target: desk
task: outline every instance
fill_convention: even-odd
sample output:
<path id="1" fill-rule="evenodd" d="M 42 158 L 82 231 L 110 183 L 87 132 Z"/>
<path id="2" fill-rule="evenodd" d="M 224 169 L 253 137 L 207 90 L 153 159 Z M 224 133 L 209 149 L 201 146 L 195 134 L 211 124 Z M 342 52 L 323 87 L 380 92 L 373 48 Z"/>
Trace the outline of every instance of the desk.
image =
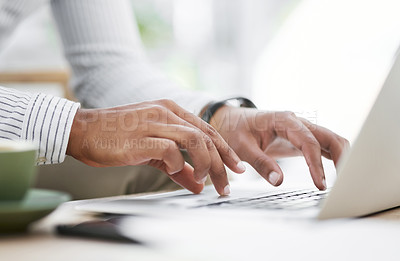
<path id="1" fill-rule="evenodd" d="M 147 234 L 148 239 L 157 238 L 154 242 L 146 246 L 130 244 L 54 236 L 51 232 L 51 226 L 59 223 L 83 221 L 91 217 L 76 213 L 74 208 L 80 201 L 66 203 L 61 206 L 53 213 L 33 226 L 33 233 L 28 235 L 18 235 L 0 238 L 0 260 L 14 261 L 25 260 L 38 260 L 42 261 L 53 260 L 156 260 L 243 260 L 247 258 L 254 260 L 275 260 L 274 258 L 285 260 L 295 259 L 300 260 L 352 260 L 356 259 L 371 260 L 397 260 L 398 238 L 400 231 L 400 208 L 395 209 L 362 219 L 340 222 L 326 223 L 322 225 L 317 223 L 299 224 L 290 222 L 282 226 L 283 221 L 260 221 L 249 219 L 236 219 L 229 220 L 216 217 L 212 222 L 204 224 L 202 217 L 193 218 L 189 221 L 182 217 L 173 224 L 168 221 L 152 220 L 134 222 L 133 230 L 143 230 L 138 232 Z M 177 223 L 181 229 L 177 231 Z"/>
<path id="2" fill-rule="evenodd" d="M 38 222 L 31 227 L 31 233 L 23 235 L 15 235 L 0 237 L 0 261 L 23 261 L 27 260 L 34 261 L 59 261 L 102 260 L 106 261 L 115 260 L 138 260 L 143 261 L 152 260 L 185 260 L 173 255 L 167 256 L 155 249 L 128 243 L 122 243 L 106 241 L 57 236 L 53 232 L 53 228 L 55 224 L 75 223 L 93 219 L 92 216 L 82 214 L 74 211 L 74 206 L 79 205 L 79 200 L 74 202 L 68 202 L 60 206 L 51 214 Z"/>

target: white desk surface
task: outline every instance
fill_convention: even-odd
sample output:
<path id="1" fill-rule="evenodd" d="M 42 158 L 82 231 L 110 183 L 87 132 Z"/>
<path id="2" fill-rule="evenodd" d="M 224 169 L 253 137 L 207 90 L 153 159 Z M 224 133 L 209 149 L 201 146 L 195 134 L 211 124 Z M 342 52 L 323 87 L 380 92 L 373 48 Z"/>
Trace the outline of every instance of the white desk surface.
<path id="1" fill-rule="evenodd" d="M 150 244 L 146 246 L 133 244 L 55 236 L 51 231 L 54 224 L 83 221 L 91 218 L 77 214 L 73 208 L 79 201 L 64 204 L 49 216 L 34 225 L 30 234 L 0 237 L 0 261 L 35 260 L 45 261 L 50 260 L 161 260 L 242 260 L 248 259 L 255 260 L 290 260 L 294 259 L 303 260 L 398 260 L 398 249 L 400 230 L 400 208 L 395 209 L 366 218 L 347 221 L 320 223 L 316 222 L 301 223 L 272 220 L 259 220 L 255 219 L 218 217 L 210 218 L 196 217 L 188 219 L 181 217 L 174 220 L 138 220 L 133 219 L 127 227 L 132 229 L 132 233 Z"/>
<path id="2" fill-rule="evenodd" d="M 231 261 L 244 260 L 399 260 L 398 250 L 400 233 L 400 208 L 384 212 L 367 218 L 325 222 L 311 221 L 298 221 L 277 220 L 247 216 L 188 216 L 182 215 L 172 219 L 150 218 L 144 219 L 136 218 L 127 220 L 123 228 L 137 239 L 145 241 L 147 245 L 142 245 L 57 236 L 51 231 L 55 224 L 76 223 L 92 218 L 78 213 L 74 208 L 80 201 L 64 203 L 55 212 L 33 225 L 31 234 L 16 235 L 4 237 L 0 237 L 0 261 L 38 260 L 42 261 L 69 260 L 74 261 L 87 260 L 136 260 L 140 261 L 153 260 L 227 260 Z"/>

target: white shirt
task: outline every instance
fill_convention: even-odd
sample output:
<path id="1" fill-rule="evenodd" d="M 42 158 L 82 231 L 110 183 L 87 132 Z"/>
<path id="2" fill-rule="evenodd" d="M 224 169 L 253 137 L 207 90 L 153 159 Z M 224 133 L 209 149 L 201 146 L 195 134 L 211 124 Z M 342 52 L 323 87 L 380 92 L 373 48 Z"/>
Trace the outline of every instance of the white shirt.
<path id="1" fill-rule="evenodd" d="M 144 54 L 131 6 L 128 0 L 51 0 L 51 9 L 59 30 L 63 43 L 65 54 L 72 68 L 72 87 L 75 95 L 84 107 L 107 107 L 164 98 L 171 99 L 187 110 L 198 113 L 212 98 L 202 93 L 183 90 L 150 65 Z M 0 138 L 11 139 L 24 139 L 31 140 L 39 146 L 39 164 L 46 164 L 63 162 L 73 119 L 80 104 L 48 95 L 24 93 L 5 88 L 0 88 Z M 47 1 L 43 0 L 3 0 L 0 4 L 0 48 L 6 44 L 8 37 L 21 21 Z"/>

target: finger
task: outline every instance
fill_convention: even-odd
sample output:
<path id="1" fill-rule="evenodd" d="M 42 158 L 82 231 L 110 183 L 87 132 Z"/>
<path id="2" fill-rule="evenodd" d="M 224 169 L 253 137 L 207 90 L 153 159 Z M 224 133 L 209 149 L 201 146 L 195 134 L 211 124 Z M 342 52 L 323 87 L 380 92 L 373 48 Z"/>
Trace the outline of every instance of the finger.
<path id="1" fill-rule="evenodd" d="M 133 146 L 136 152 L 135 165 L 151 161 L 152 160 L 156 160 L 165 164 L 165 170 L 168 174 L 172 175 L 182 170 L 185 164 L 184 159 L 177 145 L 174 141 L 167 139 L 156 138 L 152 138 L 148 137 L 143 139 L 135 146 Z M 149 164 L 155 167 L 154 164 Z M 136 158 L 139 157 L 140 159 Z"/>
<path id="2" fill-rule="evenodd" d="M 325 190 L 326 188 L 326 183 L 324 171 L 322 163 L 321 154 L 321 150 L 318 144 L 319 143 L 316 143 L 310 139 L 310 141 L 305 141 L 300 145 L 311 174 L 314 183 L 317 188 L 321 190 Z"/>
<path id="3" fill-rule="evenodd" d="M 212 160 L 209 151 L 201 133 L 197 130 L 186 126 L 171 124 L 168 125 L 159 123 L 155 123 L 153 124 L 149 124 L 147 135 L 160 138 L 167 139 L 173 141 L 181 147 L 181 148 L 186 149 L 193 162 L 194 168 L 194 176 L 198 183 L 205 183 L 202 181 L 206 178 L 211 167 L 211 162 Z"/>
<path id="4" fill-rule="evenodd" d="M 227 174 L 223 163 L 218 152 L 210 138 L 202 133 L 198 130 L 185 126 L 172 124 L 168 125 L 155 123 L 150 125 L 148 135 L 165 138 L 172 140 L 188 151 L 190 157 L 192 158 L 194 166 L 194 179 L 202 185 L 207 177 L 207 173 L 209 172 L 215 188 L 220 195 L 225 195 L 229 194 L 229 184 Z"/>
<path id="5" fill-rule="evenodd" d="M 228 195 L 230 194 L 230 187 L 226 170 L 222 161 L 219 157 L 219 154 L 213 143 L 211 139 L 207 137 L 205 137 L 208 150 L 209 150 L 211 159 L 210 177 L 213 184 L 216 190 L 221 196 Z"/>
<path id="6" fill-rule="evenodd" d="M 172 180 L 177 184 L 190 191 L 196 194 L 200 193 L 204 187 L 204 184 L 199 184 L 194 180 L 193 173 L 193 169 L 189 164 L 185 162 L 184 166 L 181 171 L 178 172 L 172 175 L 168 174 L 167 174 L 171 180 Z M 167 173 L 166 168 L 166 166 L 164 162 L 160 160 L 153 160 L 149 162 L 149 165 L 158 169 L 166 173 Z"/>
<path id="7" fill-rule="evenodd" d="M 200 193 L 204 187 L 204 183 L 200 184 L 195 181 L 193 173 L 194 171 L 192 167 L 187 163 L 185 162 L 181 153 L 175 142 L 166 139 L 152 138 L 145 138 L 143 144 L 145 144 L 145 151 L 149 153 L 142 156 L 142 160 L 147 161 L 149 165 L 159 169 L 167 174 L 174 182 L 183 187 L 196 194 Z M 177 172 L 173 165 L 179 166 Z"/>
<path id="8" fill-rule="evenodd" d="M 302 152 L 295 147 L 288 140 L 278 137 L 266 148 L 265 152 L 266 154 L 275 159 L 286 157 L 303 156 Z"/>
<path id="9" fill-rule="evenodd" d="M 330 160 L 332 160 L 331 154 L 330 153 L 325 151 L 326 150 L 321 150 L 321 152 L 322 156 Z"/>
<path id="10" fill-rule="evenodd" d="M 275 186 L 279 186 L 283 181 L 283 173 L 281 169 L 275 160 L 264 153 L 255 142 L 254 144 L 250 144 L 242 148 L 242 158 L 247 162 L 265 179 L 271 184 Z"/>
<path id="11" fill-rule="evenodd" d="M 321 190 L 326 190 L 326 184 L 324 172 L 322 163 L 321 154 L 321 148 L 317 140 L 310 131 L 294 114 L 290 113 L 284 113 L 285 118 L 280 120 L 276 121 L 275 128 L 277 135 L 281 137 L 285 138 L 291 142 L 295 147 L 302 151 L 310 171 L 315 186 Z"/>
<path id="12" fill-rule="evenodd" d="M 183 168 L 180 172 L 176 173 L 173 175 L 169 175 L 169 176 L 174 182 L 183 187 L 196 194 L 199 194 L 203 189 L 204 188 L 204 184 L 199 184 L 195 181 L 193 173 L 194 169 L 187 163 L 186 162 Z"/>
<path id="13" fill-rule="evenodd" d="M 310 129 L 313 134 L 320 144 L 323 151 L 327 152 L 330 156 L 326 157 L 334 161 L 336 167 L 338 163 L 345 150 L 349 149 L 349 142 L 344 138 L 323 127 L 317 125 L 312 123 L 305 119 L 300 119 L 307 128 Z M 324 157 L 327 154 L 323 153 Z"/>
<path id="14" fill-rule="evenodd" d="M 209 124 L 205 122 L 197 116 L 182 108 L 172 101 L 168 100 L 164 100 L 164 105 L 168 108 L 176 115 L 184 121 L 194 126 L 199 129 L 208 136 L 212 140 L 222 159 L 228 168 L 237 173 L 242 173 L 245 171 L 245 167 L 238 156 L 230 146 L 226 142 L 218 132 Z"/>

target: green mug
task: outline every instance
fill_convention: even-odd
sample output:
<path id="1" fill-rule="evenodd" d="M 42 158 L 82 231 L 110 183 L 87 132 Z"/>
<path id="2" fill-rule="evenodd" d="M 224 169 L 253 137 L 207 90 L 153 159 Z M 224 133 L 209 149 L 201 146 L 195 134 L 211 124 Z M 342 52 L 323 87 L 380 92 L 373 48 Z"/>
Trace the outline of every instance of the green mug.
<path id="1" fill-rule="evenodd" d="M 32 143 L 20 140 L 16 141 L 6 140 L 0 139 L 0 201 L 9 201 L 22 200 L 29 189 L 35 176 L 35 171 L 36 169 L 35 165 L 37 154 L 37 149 Z"/>

